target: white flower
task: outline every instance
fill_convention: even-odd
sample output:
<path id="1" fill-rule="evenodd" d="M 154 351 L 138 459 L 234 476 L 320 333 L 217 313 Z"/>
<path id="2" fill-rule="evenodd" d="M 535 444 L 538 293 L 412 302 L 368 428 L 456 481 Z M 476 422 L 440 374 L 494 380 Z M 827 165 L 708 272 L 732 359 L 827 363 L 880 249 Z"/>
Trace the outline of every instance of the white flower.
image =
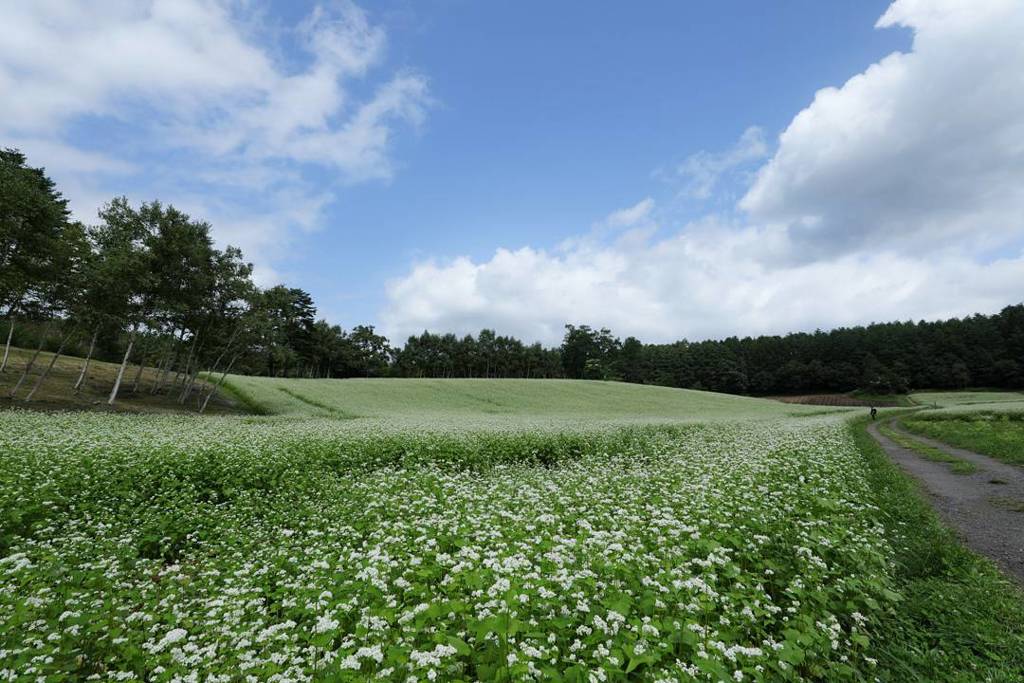
<path id="1" fill-rule="evenodd" d="M 335 630 L 339 625 L 339 621 L 331 618 L 330 615 L 325 614 L 319 617 L 314 627 L 314 632 L 319 634 L 329 632 Z"/>

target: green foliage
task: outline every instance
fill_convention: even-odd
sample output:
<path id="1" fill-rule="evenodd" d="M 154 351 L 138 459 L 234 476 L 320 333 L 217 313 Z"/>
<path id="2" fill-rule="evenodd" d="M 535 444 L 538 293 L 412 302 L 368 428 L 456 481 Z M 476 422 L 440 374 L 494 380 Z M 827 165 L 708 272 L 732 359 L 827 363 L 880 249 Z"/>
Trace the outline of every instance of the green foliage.
<path id="1" fill-rule="evenodd" d="M 67 204 L 43 169 L 28 166 L 25 156 L 12 149 L 0 149 L 0 310 L 9 313 L 31 308 L 32 299 L 39 299 L 48 304 L 52 288 L 61 280 L 64 252 L 62 238 L 70 225 Z"/>
<path id="2" fill-rule="evenodd" d="M 493 330 L 483 329 L 477 337 L 466 335 L 460 339 L 453 334 L 436 334 L 425 331 L 421 335 L 409 337 L 404 347 L 394 352 L 394 362 L 390 372 L 398 376 L 422 378 L 553 378 L 563 376 L 559 349 L 545 349 L 538 343 L 526 345 L 516 338 L 496 334 Z"/>
<path id="3" fill-rule="evenodd" d="M 595 330 L 586 325 L 578 326 L 567 324 L 561 350 L 561 360 L 565 376 L 574 379 L 606 379 L 610 376 L 612 366 L 621 348 L 621 342 L 606 328 Z"/>
<path id="4" fill-rule="evenodd" d="M 13 332 L 18 316 L 57 322 L 61 329 L 56 346 L 63 349 L 77 335 L 98 341 L 97 358 L 128 363 L 131 359 L 160 366 L 160 377 L 150 391 L 166 391 L 166 374 L 182 377 L 178 402 L 184 406 L 199 370 L 291 377 L 565 378 L 607 380 L 756 395 L 862 391 L 878 394 L 900 394 L 915 386 L 960 388 L 973 384 L 1009 387 L 1024 386 L 1024 305 L 1009 306 L 997 315 L 925 323 L 887 323 L 808 334 L 646 345 L 632 336 L 623 342 L 608 329 L 568 323 L 560 348 L 547 348 L 484 329 L 475 337 L 425 331 L 396 349 L 371 326 L 357 326 L 349 332 L 318 318 L 310 293 L 281 285 L 261 291 L 252 283 L 252 269 L 237 248 L 215 249 L 208 224 L 154 200 L 134 207 L 123 197 L 113 199 L 100 213 L 100 224 L 87 227 L 69 222 L 66 202 L 41 169 L 32 168 L 17 150 L 0 151 L 0 309 Z M 51 328 L 47 324 L 35 340 L 45 345 Z"/>
<path id="5" fill-rule="evenodd" d="M 620 345 L 607 329 L 598 333 L 587 326 L 568 326 L 562 351 L 567 377 L 581 377 L 588 358 L 596 357 L 616 375 L 633 382 L 757 395 L 802 394 L 858 391 L 879 395 L 904 394 L 912 387 L 943 387 L 957 389 L 974 385 L 1014 388 L 1024 386 L 1024 304 L 1005 307 L 1000 313 L 934 322 L 895 322 L 817 332 L 693 342 L 683 340 L 666 344 L 642 344 L 633 338 Z M 607 340 L 597 345 L 594 340 L 603 336 Z"/>

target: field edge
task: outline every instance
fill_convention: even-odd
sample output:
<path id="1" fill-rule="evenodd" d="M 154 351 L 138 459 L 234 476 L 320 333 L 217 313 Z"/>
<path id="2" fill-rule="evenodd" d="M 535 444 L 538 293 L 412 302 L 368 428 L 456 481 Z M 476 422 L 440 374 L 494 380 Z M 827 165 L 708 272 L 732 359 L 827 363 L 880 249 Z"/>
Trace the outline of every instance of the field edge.
<path id="1" fill-rule="evenodd" d="M 867 466 L 867 474 L 895 553 L 894 576 L 903 600 L 878 627 L 879 672 L 883 681 L 925 681 L 1024 680 L 1024 590 L 1002 574 L 991 562 L 967 549 L 950 529 L 944 526 L 916 483 L 885 455 L 884 451 L 867 432 L 868 418 L 861 417 L 848 421 L 848 428 Z"/>

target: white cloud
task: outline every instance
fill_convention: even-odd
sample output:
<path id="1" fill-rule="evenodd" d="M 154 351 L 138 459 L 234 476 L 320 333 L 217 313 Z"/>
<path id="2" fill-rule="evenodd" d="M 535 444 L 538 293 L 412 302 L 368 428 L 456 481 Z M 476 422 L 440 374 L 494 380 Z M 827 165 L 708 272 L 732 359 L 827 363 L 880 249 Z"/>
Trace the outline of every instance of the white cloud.
<path id="1" fill-rule="evenodd" d="M 822 89 L 781 135 L 776 153 L 760 169 L 740 204 L 741 218 L 706 217 L 657 240 L 649 230 L 641 238 L 603 243 L 592 235 L 566 241 L 559 250 L 498 250 L 491 259 L 424 262 L 390 285 L 383 325 L 397 340 L 426 328 L 467 332 L 487 326 L 528 339 L 556 343 L 566 322 L 589 323 L 656 341 L 809 330 L 881 320 L 935 318 L 993 311 L 1020 300 L 1024 266 L 1024 70 L 1024 6 L 1018 0 L 896 0 L 877 26 L 908 26 L 914 30 L 913 51 L 890 55 L 839 87 Z M 691 197 L 711 196 L 723 174 L 766 155 L 767 147 L 759 130 L 752 127 L 728 152 L 694 154 L 677 171 Z M 652 221 L 653 199 L 616 213 L 603 224 Z"/>
<path id="2" fill-rule="evenodd" d="M 756 180 L 740 203 L 754 221 L 786 225 L 798 247 L 792 256 L 806 259 L 865 247 L 874 241 L 896 242 L 916 251 L 947 247 L 950 240 L 965 240 L 985 249 L 1019 239 L 1024 230 L 1024 5 L 1016 0 L 896 0 L 879 21 L 878 27 L 905 26 L 914 29 L 913 52 L 892 54 L 839 87 L 819 90 L 812 103 L 797 115 L 780 137 L 777 153 L 759 172 Z"/>
<path id="3" fill-rule="evenodd" d="M 615 228 L 619 229 L 636 227 L 650 220 L 651 213 L 655 206 L 655 202 L 651 197 L 647 197 L 636 204 L 630 207 L 612 212 L 601 224 L 611 228 Z"/>
<path id="4" fill-rule="evenodd" d="M 382 28 L 372 25 L 360 7 L 345 1 L 315 7 L 297 27 L 274 27 L 252 3 L 217 0 L 39 0 L 0 5 L 0 101 L 4 101 L 0 140 L 20 147 L 34 164 L 45 163 L 82 219 L 92 219 L 98 199 L 124 193 L 185 205 L 219 204 L 236 227 L 218 225 L 217 216 L 207 215 L 220 237 L 241 237 L 242 245 L 257 245 L 246 255 L 262 262 L 266 270 L 294 231 L 311 227 L 284 201 L 311 198 L 317 216 L 340 184 L 390 178 L 394 171 L 391 152 L 396 126 L 420 124 L 430 103 L 426 78 L 410 70 L 370 76 L 383 63 L 387 40 Z M 82 132 L 99 123 L 110 132 L 101 144 L 84 138 Z M 327 170 L 334 181 L 317 184 L 303 171 L 311 167 Z M 370 95 L 355 97 L 356 84 Z"/>
<path id="5" fill-rule="evenodd" d="M 952 250 L 926 260 L 892 251 L 852 253 L 831 259 L 779 267 L 768 265 L 759 258 L 765 249 L 787 249 L 786 235 L 771 228 L 735 229 L 710 220 L 665 239 L 622 247 L 580 243 L 564 251 L 548 252 L 532 249 L 498 250 L 490 260 L 478 263 L 462 257 L 448 263 L 420 263 L 406 276 L 389 284 L 389 303 L 381 324 L 396 342 L 422 330 L 474 332 L 485 326 L 530 340 L 558 343 L 564 322 L 608 326 L 620 335 L 635 335 L 647 341 L 714 338 L 734 334 L 769 334 L 911 317 L 939 318 L 995 310 L 1021 296 L 1017 284 L 1024 280 L 1024 253 L 983 266 Z"/>
<path id="6" fill-rule="evenodd" d="M 247 92 L 273 82 L 277 73 L 265 54 L 246 40 L 233 24 L 227 6 L 190 0 L 73 2 L 43 1 L 26 3 L 5 3 L 3 8 L 4 40 L 0 42 L 0 93 L 6 103 L 4 129 L 47 131 L 81 115 L 119 115 L 122 104 L 159 98 L 160 107 L 186 111 L 218 97 Z"/>
<path id="7" fill-rule="evenodd" d="M 3 141 L 6 146 L 33 150 L 31 165 L 38 167 L 46 167 L 59 166 L 63 171 L 85 174 L 127 174 L 138 170 L 137 165 L 99 152 L 82 150 L 55 140 L 42 138 L 16 138 Z"/>
<path id="8" fill-rule="evenodd" d="M 658 175 L 673 180 L 681 180 L 683 184 L 681 193 L 690 198 L 704 200 L 711 197 L 723 176 L 751 163 L 764 159 L 768 153 L 768 146 L 765 140 L 763 131 L 759 127 L 751 126 L 746 129 L 736 143 L 730 148 L 722 152 L 710 152 L 703 150 L 687 157 L 683 162 L 668 172 L 660 171 Z"/>

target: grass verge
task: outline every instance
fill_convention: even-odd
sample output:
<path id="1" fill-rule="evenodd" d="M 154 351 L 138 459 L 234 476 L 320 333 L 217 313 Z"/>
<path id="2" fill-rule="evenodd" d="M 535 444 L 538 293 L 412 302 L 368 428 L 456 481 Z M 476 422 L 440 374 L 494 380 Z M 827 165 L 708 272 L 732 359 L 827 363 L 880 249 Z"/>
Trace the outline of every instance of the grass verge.
<path id="1" fill-rule="evenodd" d="M 978 452 L 1011 464 L 1024 465 L 1024 413 L 1001 413 L 982 412 L 944 416 L 918 416 L 903 423 L 907 429 L 958 447 Z"/>
<path id="2" fill-rule="evenodd" d="M 951 471 L 956 474 L 973 474 L 978 470 L 977 466 L 973 463 L 948 454 L 938 449 L 908 437 L 892 428 L 887 424 L 879 425 L 879 431 L 888 438 L 903 447 L 914 451 L 926 459 L 937 462 L 951 464 Z"/>
<path id="3" fill-rule="evenodd" d="M 875 504 L 879 507 L 896 553 L 894 573 L 903 601 L 878 628 L 879 679 L 885 681 L 1024 681 L 1024 593 L 986 560 L 966 549 L 949 529 L 943 525 L 913 483 L 890 460 L 866 430 L 867 420 L 860 418 L 850 423 L 852 435 L 868 466 L 868 476 L 875 493 Z"/>

